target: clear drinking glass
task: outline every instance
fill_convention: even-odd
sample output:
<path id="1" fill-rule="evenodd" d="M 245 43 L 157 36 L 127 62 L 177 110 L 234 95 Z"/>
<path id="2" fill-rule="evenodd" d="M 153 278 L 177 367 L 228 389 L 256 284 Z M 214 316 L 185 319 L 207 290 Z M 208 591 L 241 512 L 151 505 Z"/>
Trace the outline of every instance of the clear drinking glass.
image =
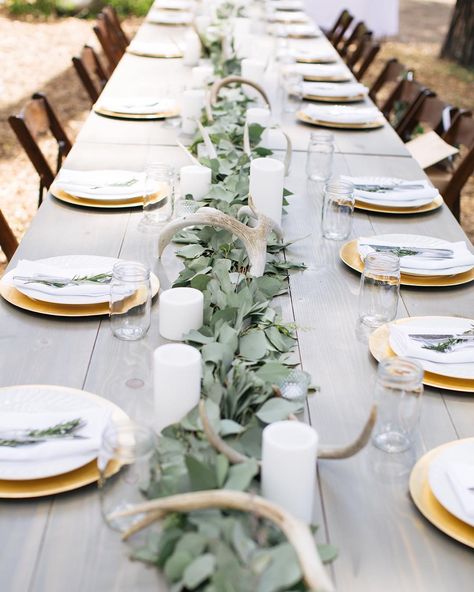
<path id="1" fill-rule="evenodd" d="M 384 451 L 393 453 L 402 452 L 410 448 L 413 443 L 413 438 L 420 419 L 423 388 L 422 382 L 423 376 L 423 369 L 420 364 L 414 361 L 397 357 L 391 357 L 379 363 L 375 391 L 375 401 L 378 407 L 378 416 L 373 436 L 373 442 L 376 447 Z"/>
<path id="2" fill-rule="evenodd" d="M 293 113 L 300 108 L 303 98 L 303 76 L 299 73 L 286 68 L 282 73 L 282 83 L 284 91 L 283 111 L 289 113 Z"/>
<path id="3" fill-rule="evenodd" d="M 306 400 L 311 379 L 311 377 L 307 372 L 300 370 L 292 370 L 289 375 L 280 382 L 279 386 L 282 397 L 289 400 L 303 402 Z"/>
<path id="4" fill-rule="evenodd" d="M 362 324 L 374 328 L 392 320 L 396 317 L 399 296 L 400 276 L 400 262 L 398 257 L 392 253 L 371 253 L 364 260 L 364 270 L 361 277 L 359 301 L 359 319 Z"/>
<path id="5" fill-rule="evenodd" d="M 319 182 L 325 182 L 330 178 L 332 171 L 334 148 L 334 134 L 324 131 L 311 132 L 307 151 L 306 172 L 308 179 Z"/>
<path id="6" fill-rule="evenodd" d="M 132 341 L 140 339 L 146 335 L 150 326 L 151 318 L 151 299 L 150 270 L 139 262 L 118 262 L 113 268 L 110 290 L 110 303 L 109 307 L 111 326 L 113 334 L 120 339 Z"/>
<path id="7" fill-rule="evenodd" d="M 163 163 L 150 163 L 145 170 L 145 189 L 143 199 L 143 206 L 144 216 L 141 222 L 141 227 L 153 230 L 160 227 L 171 219 L 173 214 L 174 187 L 175 185 L 175 172 L 173 167 Z"/>
<path id="8" fill-rule="evenodd" d="M 352 219 L 354 207 L 354 192 L 352 183 L 340 180 L 331 180 L 325 185 L 322 212 L 322 233 L 324 238 L 335 240 L 344 240 L 350 235 L 352 227 Z"/>
<path id="9" fill-rule="evenodd" d="M 143 492 L 148 488 L 151 474 L 150 462 L 157 446 L 157 437 L 150 427 L 134 424 L 112 425 L 103 433 L 101 449 L 98 458 L 98 465 L 100 476 L 98 482 L 101 510 L 104 519 L 111 528 L 123 532 L 135 523 L 142 519 L 144 515 L 137 515 L 126 517 L 114 517 L 113 514 L 127 509 L 138 503 L 145 501 Z M 114 471 L 121 466 L 118 473 Z"/>

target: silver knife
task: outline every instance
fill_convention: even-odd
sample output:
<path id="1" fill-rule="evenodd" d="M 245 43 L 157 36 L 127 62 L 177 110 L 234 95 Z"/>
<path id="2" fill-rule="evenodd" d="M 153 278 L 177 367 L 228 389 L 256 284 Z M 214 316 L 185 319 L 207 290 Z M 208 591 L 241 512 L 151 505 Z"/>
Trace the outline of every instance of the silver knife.
<path id="1" fill-rule="evenodd" d="M 474 335 L 452 334 L 409 334 L 410 338 L 417 341 L 441 341 L 449 339 L 457 339 L 468 342 L 474 341 Z"/>
<path id="2" fill-rule="evenodd" d="M 13 276 L 13 280 L 22 281 L 28 283 L 41 283 L 58 284 L 62 284 L 61 288 L 68 285 L 95 284 L 93 285 L 107 284 L 111 282 L 111 277 L 100 281 L 101 282 L 85 279 L 76 279 L 50 276 L 46 275 L 37 275 L 35 276 Z"/>
<path id="3" fill-rule="evenodd" d="M 423 189 L 425 186 L 422 184 L 411 184 L 387 185 L 365 184 L 361 184 L 355 183 L 354 188 L 358 190 L 375 191 L 399 191 L 410 190 Z"/>
<path id="4" fill-rule="evenodd" d="M 391 252 L 408 251 L 409 253 L 400 255 L 400 256 L 421 255 L 431 258 L 441 259 L 454 257 L 454 251 L 450 249 L 426 248 L 417 247 L 399 246 L 378 245 L 369 244 L 367 245 L 377 251 L 384 251 Z"/>

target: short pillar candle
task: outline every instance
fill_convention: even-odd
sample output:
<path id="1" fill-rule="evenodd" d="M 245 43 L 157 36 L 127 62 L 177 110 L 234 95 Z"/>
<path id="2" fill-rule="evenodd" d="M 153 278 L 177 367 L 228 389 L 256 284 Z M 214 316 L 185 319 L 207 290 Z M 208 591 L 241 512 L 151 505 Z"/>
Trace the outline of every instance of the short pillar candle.
<path id="1" fill-rule="evenodd" d="M 203 323 L 203 308 L 204 304 L 203 293 L 195 288 L 185 287 L 178 287 L 169 289 L 161 293 L 159 303 L 159 331 L 161 336 L 166 339 L 174 341 L 182 341 L 187 333 L 194 329 L 199 329 Z"/>
<path id="2" fill-rule="evenodd" d="M 284 164 L 275 158 L 256 158 L 251 163 L 250 170 L 249 191 L 254 203 L 255 207 L 258 211 L 272 219 L 279 225 L 281 225 L 282 208 L 283 204 L 284 174 Z"/>
<path id="3" fill-rule="evenodd" d="M 173 343 L 160 346 L 153 353 L 154 369 L 154 403 L 155 427 L 159 433 L 166 427 L 180 421 L 186 414 L 198 404 L 200 398 L 202 371 L 202 358 L 200 352 L 194 347 L 184 344 Z"/>
<path id="4" fill-rule="evenodd" d="M 318 438 L 316 431 L 309 425 L 296 421 L 278 421 L 269 425 L 263 430 L 262 443 L 262 468 L 261 472 L 262 494 L 265 498 L 280 505 L 296 517 L 308 524 L 312 521 L 313 506 L 316 483 L 316 469 Z"/>
<path id="5" fill-rule="evenodd" d="M 205 91 L 202 89 L 190 89 L 183 92 L 182 97 L 181 111 L 182 123 L 182 129 L 183 133 L 191 135 L 195 133 L 197 129 L 197 125 L 196 120 L 200 119 L 202 110 L 204 108 L 205 98 Z"/>
<path id="6" fill-rule="evenodd" d="M 180 194 L 183 199 L 188 195 L 192 195 L 195 200 L 200 200 L 211 190 L 212 170 L 208 167 L 197 165 L 190 165 L 180 168 Z"/>
<path id="7" fill-rule="evenodd" d="M 269 126 L 271 122 L 271 113 L 270 109 L 263 107 L 255 107 L 247 109 L 246 115 L 246 123 L 249 125 L 254 124 L 258 124 L 265 128 Z"/>
<path id="8" fill-rule="evenodd" d="M 241 61 L 241 76 L 258 84 L 263 80 L 266 65 L 265 62 L 249 58 L 246 58 Z M 243 84 L 242 88 L 245 94 L 250 98 L 255 99 L 260 96 L 256 90 L 248 85 Z"/>

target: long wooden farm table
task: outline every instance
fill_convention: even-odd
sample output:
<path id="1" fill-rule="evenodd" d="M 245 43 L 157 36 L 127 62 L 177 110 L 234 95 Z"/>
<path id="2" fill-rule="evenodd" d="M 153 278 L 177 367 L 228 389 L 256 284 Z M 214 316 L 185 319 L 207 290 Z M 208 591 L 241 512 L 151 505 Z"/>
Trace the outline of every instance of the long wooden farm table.
<path id="1" fill-rule="evenodd" d="M 339 547 L 339 556 L 330 569 L 338 590 L 346 592 L 435 592 L 472 590 L 474 579 L 473 551 L 444 535 L 423 518 L 408 497 L 408 476 L 414 461 L 426 451 L 445 442 L 474 435 L 474 402 L 472 396 L 426 388 L 422 419 L 415 452 L 395 458 L 369 446 L 350 460 L 319 462 L 315 515 L 318 542 L 329 541 Z M 305 149 L 311 129 L 285 115 L 282 125 L 291 135 L 295 149 L 287 187 L 294 192 L 283 226 L 286 239 L 302 238 L 288 249 L 288 257 L 306 263 L 308 270 L 291 276 L 289 296 L 281 300 L 284 317 L 297 323 L 300 361 L 321 391 L 310 399 L 306 416 L 325 443 L 343 443 L 354 437 L 365 420 L 371 404 L 376 366 L 364 341 L 356 334 L 358 275 L 346 268 L 338 256 L 339 244 L 319 237 L 320 197 L 307 183 L 305 173 Z M 0 591 L 5 592 L 150 592 L 167 588 L 158 571 L 128 559 L 129 549 L 106 527 L 100 515 L 97 488 L 93 485 L 69 493 L 38 499 L 0 502 Z M 134 344 L 113 339 L 107 318 L 62 319 L 27 313 L 0 301 L 0 386 L 19 384 L 55 384 L 84 389 L 114 401 L 136 420 L 148 421 L 153 412 L 151 366 L 151 353 L 161 342 L 157 328 L 157 304 L 152 310 L 152 327 L 146 338 Z M 66 205 L 48 195 L 12 261 L 68 254 L 91 254 L 136 259 L 153 267 L 165 289 L 174 281 L 180 265 L 169 248 L 160 262 L 156 258 L 156 238 L 138 231 L 140 210 L 94 210 Z M 148 160 L 161 160 L 179 167 L 188 161 L 175 143 L 178 131 L 167 122 L 133 122 L 108 119 L 91 113 L 64 166 L 77 169 L 124 168 L 141 171 Z M 336 131 L 335 173 L 398 176 L 413 180 L 424 175 L 388 124 L 383 129 L 365 132 Z M 126 54 L 103 92 L 105 97 L 152 96 L 165 86 L 183 87 L 190 73 L 180 61 L 144 58 Z M 385 232 L 413 232 L 456 240 L 467 239 L 446 206 L 425 215 L 400 216 L 355 214 L 353 237 Z M 473 316 L 473 287 L 469 285 L 446 289 L 402 289 L 398 316 L 439 315 Z M 185 29 L 162 27 L 144 23 L 137 35 L 142 40 L 171 36 L 179 42 Z"/>

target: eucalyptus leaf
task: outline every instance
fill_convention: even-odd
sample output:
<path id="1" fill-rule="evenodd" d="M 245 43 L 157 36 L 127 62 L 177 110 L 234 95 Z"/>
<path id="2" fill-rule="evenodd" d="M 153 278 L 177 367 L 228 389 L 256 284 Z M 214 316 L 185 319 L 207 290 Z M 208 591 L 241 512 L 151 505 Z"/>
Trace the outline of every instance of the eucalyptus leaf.
<path id="1" fill-rule="evenodd" d="M 234 465 L 230 468 L 228 478 L 224 485 L 224 489 L 243 491 L 247 489 L 251 482 L 254 476 L 258 475 L 259 469 L 258 464 L 255 459 L 251 459 L 245 462 Z"/>
<path id="2" fill-rule="evenodd" d="M 185 569 L 183 576 L 183 581 L 187 589 L 194 590 L 212 575 L 216 563 L 216 559 L 214 555 L 207 553 L 196 559 Z"/>
<path id="3" fill-rule="evenodd" d="M 302 409 L 302 404 L 298 402 L 295 402 L 280 398 L 272 398 L 266 401 L 256 415 L 261 421 L 267 424 L 287 419 L 290 414 L 300 412 Z"/>
<path id="4" fill-rule="evenodd" d="M 242 357 L 252 361 L 260 360 L 267 354 L 267 343 L 264 332 L 254 331 L 241 336 L 239 344 L 239 352 Z"/>

